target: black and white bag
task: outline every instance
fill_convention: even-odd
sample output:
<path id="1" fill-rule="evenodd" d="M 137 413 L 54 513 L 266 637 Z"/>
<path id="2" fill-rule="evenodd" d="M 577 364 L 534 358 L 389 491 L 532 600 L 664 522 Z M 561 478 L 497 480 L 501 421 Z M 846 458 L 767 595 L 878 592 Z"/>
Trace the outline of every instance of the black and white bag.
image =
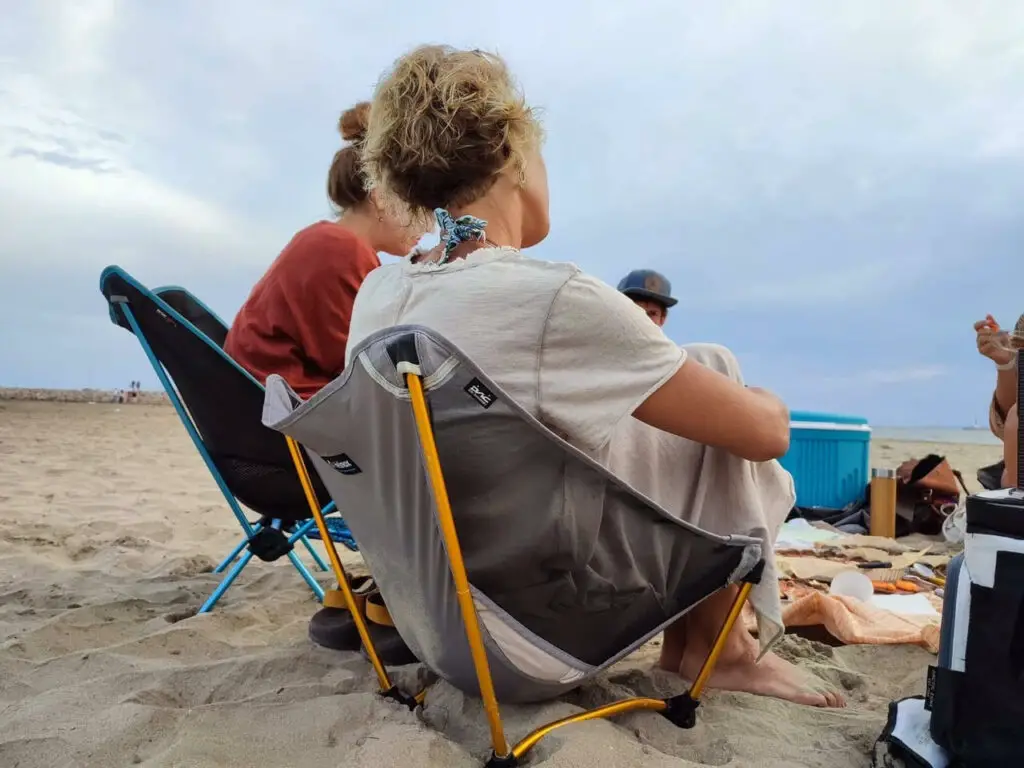
<path id="1" fill-rule="evenodd" d="M 876 747 L 874 766 L 885 768 L 902 764 L 910 768 L 1024 768 L 1024 457 L 1018 457 L 1017 488 L 984 491 L 967 498 L 965 550 L 951 561 L 946 580 L 938 663 L 929 669 L 926 697 L 908 698 L 890 705 L 889 721 Z M 1024 371 L 1019 364 L 1019 402 L 1024 402 Z"/>

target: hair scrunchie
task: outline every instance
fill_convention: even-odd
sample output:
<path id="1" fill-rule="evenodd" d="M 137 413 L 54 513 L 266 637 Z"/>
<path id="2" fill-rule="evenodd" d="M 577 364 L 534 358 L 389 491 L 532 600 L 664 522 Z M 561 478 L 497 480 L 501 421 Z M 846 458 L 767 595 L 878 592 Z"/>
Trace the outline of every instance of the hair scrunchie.
<path id="1" fill-rule="evenodd" d="M 445 247 L 439 262 L 442 264 L 448 262 L 451 251 L 461 243 L 469 241 L 485 241 L 485 233 L 486 221 L 470 215 L 464 215 L 455 220 L 445 208 L 437 208 L 434 213 L 440 228 L 440 238 Z"/>

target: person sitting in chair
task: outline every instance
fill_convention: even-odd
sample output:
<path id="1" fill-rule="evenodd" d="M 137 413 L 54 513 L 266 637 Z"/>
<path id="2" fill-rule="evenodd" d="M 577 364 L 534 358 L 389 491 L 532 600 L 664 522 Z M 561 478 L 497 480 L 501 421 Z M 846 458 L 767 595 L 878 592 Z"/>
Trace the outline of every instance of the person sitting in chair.
<path id="1" fill-rule="evenodd" d="M 550 229 L 547 178 L 541 152 L 541 129 L 500 58 L 480 52 L 426 45 L 401 58 L 377 87 L 362 156 L 368 179 L 389 208 L 424 224 L 433 216 L 441 226 L 441 245 L 422 258 L 384 266 L 369 275 L 358 295 L 352 317 L 350 349 L 376 331 L 402 324 L 419 324 L 439 332 L 469 355 L 524 408 L 583 452 L 609 467 L 622 452 L 636 454 L 631 466 L 655 466 L 654 475 L 666 480 L 656 501 L 683 518 L 705 525 L 710 517 L 734 532 L 773 537 L 794 502 L 792 478 L 774 461 L 789 449 L 788 408 L 771 392 L 743 385 L 735 358 L 722 346 L 700 362 L 674 343 L 625 296 L 569 263 L 528 258 L 522 251 L 543 241 Z M 763 628 L 761 657 L 755 640 L 737 625 L 709 684 L 819 706 L 842 705 L 838 693 L 811 690 L 798 669 L 767 650 L 782 628 L 774 564 L 751 600 Z M 706 600 L 666 634 L 662 665 L 692 680 L 695 660 L 706 655 L 736 592 L 734 587 Z M 699 451 L 682 455 L 652 439 L 633 445 L 613 445 L 617 425 L 633 418 L 651 427 L 650 434 L 684 438 Z M 742 508 L 732 487 L 759 484 L 762 491 L 750 508 Z M 684 476 L 691 486 L 680 491 Z"/>
<path id="2" fill-rule="evenodd" d="M 649 457 L 656 454 L 671 455 L 674 462 L 700 462 L 704 447 L 690 440 L 666 433 L 635 418 L 621 420 L 613 434 L 609 466 L 617 475 L 630 478 L 632 487 L 671 508 L 671 497 L 687 493 L 687 489 L 672 481 L 672 474 L 665 476 L 663 464 L 648 461 Z M 653 270 L 634 270 L 619 282 L 618 290 L 632 300 L 657 327 L 663 327 L 667 319 L 668 308 L 676 304 L 668 280 Z M 686 621 L 667 629 L 659 666 L 670 671 L 690 672 L 700 663 L 695 654 L 705 645 L 686 642 Z M 718 370 L 738 380 L 738 364 L 726 348 L 713 344 L 695 343 L 681 345 L 688 359 Z M 749 659 L 754 652 L 753 644 L 741 629 L 732 640 L 732 653 Z M 689 520 L 708 530 L 721 534 L 729 534 L 728 528 L 716 524 L 715 516 L 701 516 L 699 520 L 691 513 Z M 718 674 L 716 682 L 723 687 L 733 687 L 729 679 L 732 669 Z M 702 620 L 697 616 L 696 632 L 705 631 L 704 644 L 710 641 L 710 623 L 702 627 Z M 750 690 L 750 680 L 740 684 L 742 690 Z M 721 600 L 723 596 L 713 596 L 710 600 Z M 808 701 L 818 694 L 808 693 Z M 833 703 L 842 703 L 837 697 Z M 770 659 L 766 668 L 775 660 Z"/>
<path id="3" fill-rule="evenodd" d="M 664 276 L 653 270 L 640 269 L 632 271 L 621 280 L 618 285 L 618 291 L 627 296 L 637 304 L 657 326 L 663 327 L 667 319 L 669 309 L 677 304 L 677 299 L 671 297 L 671 284 Z"/>
<path id="4" fill-rule="evenodd" d="M 996 364 L 996 384 L 989 407 L 989 421 L 991 432 L 1004 443 L 1004 466 L 1002 481 L 1003 487 L 1014 487 L 1017 481 L 1018 433 L 1018 410 L 1020 405 L 1017 401 L 1018 373 L 1017 368 L 1018 350 L 1024 349 L 1024 314 L 1019 318 L 1013 331 L 1008 333 L 1002 329 L 990 314 L 985 319 L 974 323 L 978 352 Z"/>
<path id="5" fill-rule="evenodd" d="M 373 193 L 367 191 L 359 156 L 370 108 L 366 101 L 343 113 L 338 124 L 343 139 L 351 143 L 336 152 L 328 175 L 327 192 L 340 214 L 336 221 L 319 221 L 296 234 L 255 286 L 231 325 L 224 346 L 225 352 L 262 383 L 270 373 L 279 373 L 301 397 L 309 398 L 343 371 L 354 297 L 367 274 L 380 265 L 378 251 L 405 256 L 423 233 L 398 223 L 382 209 Z"/>

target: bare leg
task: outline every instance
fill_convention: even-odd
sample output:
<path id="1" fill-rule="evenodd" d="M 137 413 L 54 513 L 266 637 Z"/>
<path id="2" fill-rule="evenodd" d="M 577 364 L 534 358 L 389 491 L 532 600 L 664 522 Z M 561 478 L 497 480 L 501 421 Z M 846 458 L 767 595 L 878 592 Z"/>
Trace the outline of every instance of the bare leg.
<path id="1" fill-rule="evenodd" d="M 662 649 L 658 665 L 662 669 L 677 673 L 682 663 L 686 637 L 686 618 L 684 617 L 668 627 L 663 634 Z"/>
<path id="2" fill-rule="evenodd" d="M 815 707 L 845 707 L 845 700 L 838 692 L 830 690 L 815 690 L 804 672 L 770 651 L 758 662 L 759 647 L 754 638 L 738 623 L 729 637 L 709 682 L 709 687 L 768 696 Z M 695 678 L 711 647 L 737 591 L 736 586 L 720 591 L 706 600 L 681 621 L 666 630 L 659 666 L 691 681 Z"/>

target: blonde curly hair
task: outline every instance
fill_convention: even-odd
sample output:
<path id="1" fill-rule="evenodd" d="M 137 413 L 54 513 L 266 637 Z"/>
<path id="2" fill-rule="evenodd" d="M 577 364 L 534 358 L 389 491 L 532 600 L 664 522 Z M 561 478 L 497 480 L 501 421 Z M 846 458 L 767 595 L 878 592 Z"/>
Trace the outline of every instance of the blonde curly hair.
<path id="1" fill-rule="evenodd" d="M 379 82 L 374 95 L 366 137 L 362 147 L 363 168 L 369 187 L 376 190 L 382 202 L 394 211 L 408 213 L 415 221 L 428 222 L 434 208 L 462 208 L 486 194 L 501 174 L 513 167 L 524 180 L 527 154 L 539 144 L 542 134 L 538 121 L 501 58 L 487 52 L 458 50 L 449 46 L 422 46 L 401 57 Z"/>

